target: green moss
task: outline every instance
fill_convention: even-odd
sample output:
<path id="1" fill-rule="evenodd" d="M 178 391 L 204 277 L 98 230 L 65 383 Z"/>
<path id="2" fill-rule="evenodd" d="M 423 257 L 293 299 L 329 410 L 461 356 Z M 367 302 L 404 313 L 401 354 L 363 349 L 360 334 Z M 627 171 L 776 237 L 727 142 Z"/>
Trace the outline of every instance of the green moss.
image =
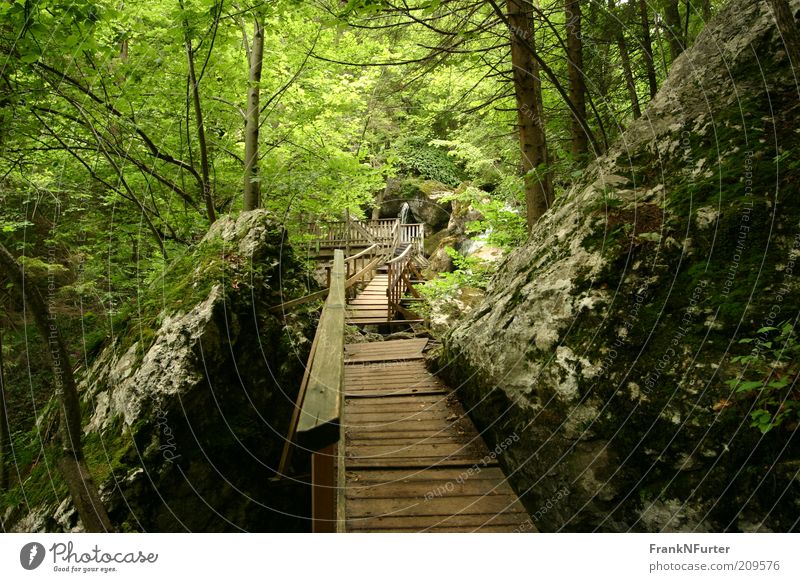
<path id="1" fill-rule="evenodd" d="M 131 431 L 123 425 L 121 419 L 115 419 L 113 425 L 101 433 L 93 432 L 87 434 L 84 440 L 84 455 L 91 474 L 97 484 L 103 483 L 110 478 L 112 474 L 123 478 L 134 463 L 138 464 L 136 457 L 134 443 Z"/>

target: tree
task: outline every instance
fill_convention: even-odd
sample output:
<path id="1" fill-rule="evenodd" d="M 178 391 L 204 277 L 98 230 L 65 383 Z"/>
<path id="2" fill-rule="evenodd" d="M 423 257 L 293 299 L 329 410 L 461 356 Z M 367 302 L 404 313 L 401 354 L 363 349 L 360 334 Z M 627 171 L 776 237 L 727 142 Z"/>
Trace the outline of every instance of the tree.
<path id="1" fill-rule="evenodd" d="M 648 0 L 639 0 L 639 7 L 642 31 L 642 48 L 644 64 L 648 81 L 649 94 L 651 99 L 655 96 L 658 90 L 658 85 L 654 63 L 653 50 L 653 46 L 651 34 L 651 26 L 648 7 Z"/>
<path id="2" fill-rule="evenodd" d="M 582 13 L 580 0 L 565 0 L 565 11 L 567 38 L 567 61 L 570 98 L 577 113 L 571 118 L 572 154 L 579 159 L 585 156 L 588 152 L 588 137 L 585 130 L 587 126 L 586 105 L 586 90 L 583 66 Z"/>
<path id="3" fill-rule="evenodd" d="M 541 94 L 542 89 L 538 62 L 529 49 L 534 40 L 533 14 L 529 4 L 521 0 L 506 0 L 506 14 L 510 32 L 511 60 L 513 71 L 514 88 L 517 106 L 517 121 L 524 179 L 527 223 L 529 231 L 533 230 L 536 223 L 549 207 L 551 194 L 546 173 L 546 167 L 548 160 Z"/>
<path id="4" fill-rule="evenodd" d="M 23 295 L 24 299 L 34 318 L 37 328 L 48 346 L 48 353 L 55 387 L 54 392 L 60 404 L 62 454 L 58 464 L 86 532 L 109 532 L 114 530 L 83 456 L 81 414 L 79 397 L 67 349 L 54 315 L 49 309 L 36 286 L 27 281 L 24 270 L 4 245 L 0 244 L 0 265 Z"/>
<path id="5" fill-rule="evenodd" d="M 244 192 L 244 210 L 252 210 L 258 208 L 260 201 L 260 179 L 258 173 L 259 146 L 258 142 L 260 121 L 259 108 L 260 86 L 262 73 L 264 40 L 264 31 L 259 14 L 253 14 L 254 25 L 252 45 L 247 52 L 249 67 L 249 81 L 247 95 L 247 104 L 245 122 Z"/>
<path id="6" fill-rule="evenodd" d="M 7 460 L 10 442 L 10 436 L 8 418 L 8 412 L 4 371 L 4 366 L 3 343 L 2 338 L 4 329 L 0 326 L 0 493 L 8 488 L 7 464 Z"/>
<path id="7" fill-rule="evenodd" d="M 790 59 L 791 64 L 795 72 L 795 75 L 800 75 L 800 32 L 790 6 L 788 0 L 768 0 L 768 2 Z"/>
<path id="8" fill-rule="evenodd" d="M 674 62 L 683 51 L 685 47 L 686 40 L 684 36 L 679 7 L 679 0 L 662 0 L 664 28 L 667 34 L 668 41 L 670 50 L 671 62 Z"/>
<path id="9" fill-rule="evenodd" d="M 635 79 L 633 75 L 630 56 L 624 32 L 623 21 L 617 14 L 615 0 L 609 0 L 608 4 L 615 40 L 619 51 L 622 68 L 634 119 L 636 119 L 641 116 L 641 109 L 638 96 Z"/>
<path id="10" fill-rule="evenodd" d="M 200 80 L 195 71 L 195 52 L 193 48 L 190 26 L 183 0 L 179 0 L 180 8 L 184 14 L 182 19 L 188 68 L 187 82 L 188 82 L 192 105 L 194 109 L 202 176 L 202 194 L 205 202 L 209 222 L 213 223 L 216 219 L 213 190 L 211 180 L 205 127 L 199 87 Z"/>

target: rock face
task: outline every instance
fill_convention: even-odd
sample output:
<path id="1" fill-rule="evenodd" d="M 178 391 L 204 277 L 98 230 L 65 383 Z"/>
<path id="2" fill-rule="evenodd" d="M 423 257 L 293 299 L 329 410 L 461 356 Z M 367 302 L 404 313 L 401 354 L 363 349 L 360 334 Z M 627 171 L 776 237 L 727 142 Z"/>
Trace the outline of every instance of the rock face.
<path id="1" fill-rule="evenodd" d="M 795 321 L 800 303 L 800 205 L 798 199 L 799 164 L 781 153 L 799 150 L 798 90 L 766 2 L 738 0 L 719 13 L 690 50 L 674 64 L 670 76 L 642 118 L 632 124 L 619 143 L 587 170 L 583 180 L 558 200 L 526 245 L 505 259 L 489 287 L 485 300 L 445 337 L 439 366 L 459 390 L 490 442 L 518 434 L 521 442 L 507 451 L 504 460 L 512 482 L 542 531 L 785 531 L 797 527 L 800 514 L 800 446 L 796 420 L 763 434 L 750 426 L 756 396 L 737 392 L 725 382 L 747 371 L 731 357 L 748 353 L 749 346 L 737 342 L 783 320 Z"/>
<path id="2" fill-rule="evenodd" d="M 403 179 L 390 179 L 382 195 L 379 213 L 379 218 L 393 218 L 398 217 L 404 203 L 408 203 L 411 214 L 410 221 L 425 224 L 426 235 L 436 232 L 446 226 L 450 217 L 450 203 L 439 201 L 444 195 L 452 193 L 452 189 L 446 185 L 433 180 L 424 180 L 417 178 L 407 178 Z"/>
<path id="3" fill-rule="evenodd" d="M 283 230 L 262 210 L 219 219 L 192 252 L 172 263 L 163 278 L 143 293 L 125 321 L 125 330 L 100 353 L 83 382 L 86 454 L 112 518 L 124 531 L 302 531 L 308 528 L 303 516 L 309 513 L 306 488 L 294 482 L 271 483 L 307 357 L 312 323 L 308 314 L 272 315 L 267 308 L 305 292 L 300 268 L 286 242 Z M 47 504 L 35 508 L 16 525 L 19 530 L 68 530 L 76 527 L 76 517 L 68 500 L 58 499 L 59 509 Z"/>

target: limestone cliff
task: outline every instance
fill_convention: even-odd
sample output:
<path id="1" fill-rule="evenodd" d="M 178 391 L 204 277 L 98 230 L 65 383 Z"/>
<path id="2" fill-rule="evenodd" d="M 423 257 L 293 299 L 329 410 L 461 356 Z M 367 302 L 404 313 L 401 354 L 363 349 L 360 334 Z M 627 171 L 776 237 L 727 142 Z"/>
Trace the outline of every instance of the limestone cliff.
<path id="1" fill-rule="evenodd" d="M 751 425 L 756 396 L 737 391 L 726 382 L 748 372 L 731 357 L 747 354 L 749 347 L 738 342 L 784 320 L 796 322 L 800 300 L 800 207 L 798 203 L 799 163 L 784 152 L 799 151 L 798 86 L 765 1 L 737 0 L 717 15 L 690 50 L 682 55 L 645 113 L 572 189 L 561 196 L 524 247 L 505 259 L 489 287 L 486 300 L 446 336 L 439 365 L 460 390 L 478 424 L 492 441 L 517 433 L 521 442 L 504 455 L 510 478 L 543 531 L 610 530 L 658 531 L 787 530 L 798 527 L 800 494 L 797 422 L 791 419 L 764 434 Z"/>
<path id="2" fill-rule="evenodd" d="M 218 219 L 201 242 L 175 262 L 120 315 L 113 340 L 102 350 L 87 372 L 81 386 L 87 459 L 113 521 L 122 531 L 260 531 L 307 530 L 308 494 L 303 484 L 292 480 L 272 481 L 310 344 L 308 338 L 313 328 L 309 314 L 271 314 L 267 308 L 306 291 L 303 272 L 287 244 L 284 230 L 263 210 Z M 49 478 L 44 466 L 37 466 L 22 484 L 29 507 L 9 508 L 2 521 L 20 531 L 60 531 L 81 528 L 58 475 Z M 50 411 L 41 416 L 40 425 L 47 426 L 55 415 Z"/>

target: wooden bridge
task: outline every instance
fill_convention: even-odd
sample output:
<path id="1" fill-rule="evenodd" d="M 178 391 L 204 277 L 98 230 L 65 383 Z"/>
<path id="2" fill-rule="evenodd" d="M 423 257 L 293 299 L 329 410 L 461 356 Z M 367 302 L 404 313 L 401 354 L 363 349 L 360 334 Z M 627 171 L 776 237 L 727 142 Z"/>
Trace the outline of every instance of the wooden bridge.
<path id="1" fill-rule="evenodd" d="M 490 451 L 458 401 L 454 392 L 425 366 L 426 338 L 344 344 L 345 324 L 382 326 L 416 322 L 420 319 L 404 304 L 408 294 L 414 299 L 415 254 L 421 252 L 422 225 L 402 225 L 393 220 L 393 225 L 360 223 L 349 228 L 353 238 L 343 237 L 341 224 L 321 233 L 312 246 L 321 261 L 331 260 L 327 296 L 304 375 L 278 473 L 285 474 L 293 448 L 300 447 L 312 451 L 312 507 L 314 532 L 382 532 L 536 531 L 530 517 L 507 482 L 499 464 L 503 451 L 514 443 L 500 443 Z M 345 249 L 356 252 L 345 258 Z M 279 307 L 287 309 L 300 300 Z"/>

